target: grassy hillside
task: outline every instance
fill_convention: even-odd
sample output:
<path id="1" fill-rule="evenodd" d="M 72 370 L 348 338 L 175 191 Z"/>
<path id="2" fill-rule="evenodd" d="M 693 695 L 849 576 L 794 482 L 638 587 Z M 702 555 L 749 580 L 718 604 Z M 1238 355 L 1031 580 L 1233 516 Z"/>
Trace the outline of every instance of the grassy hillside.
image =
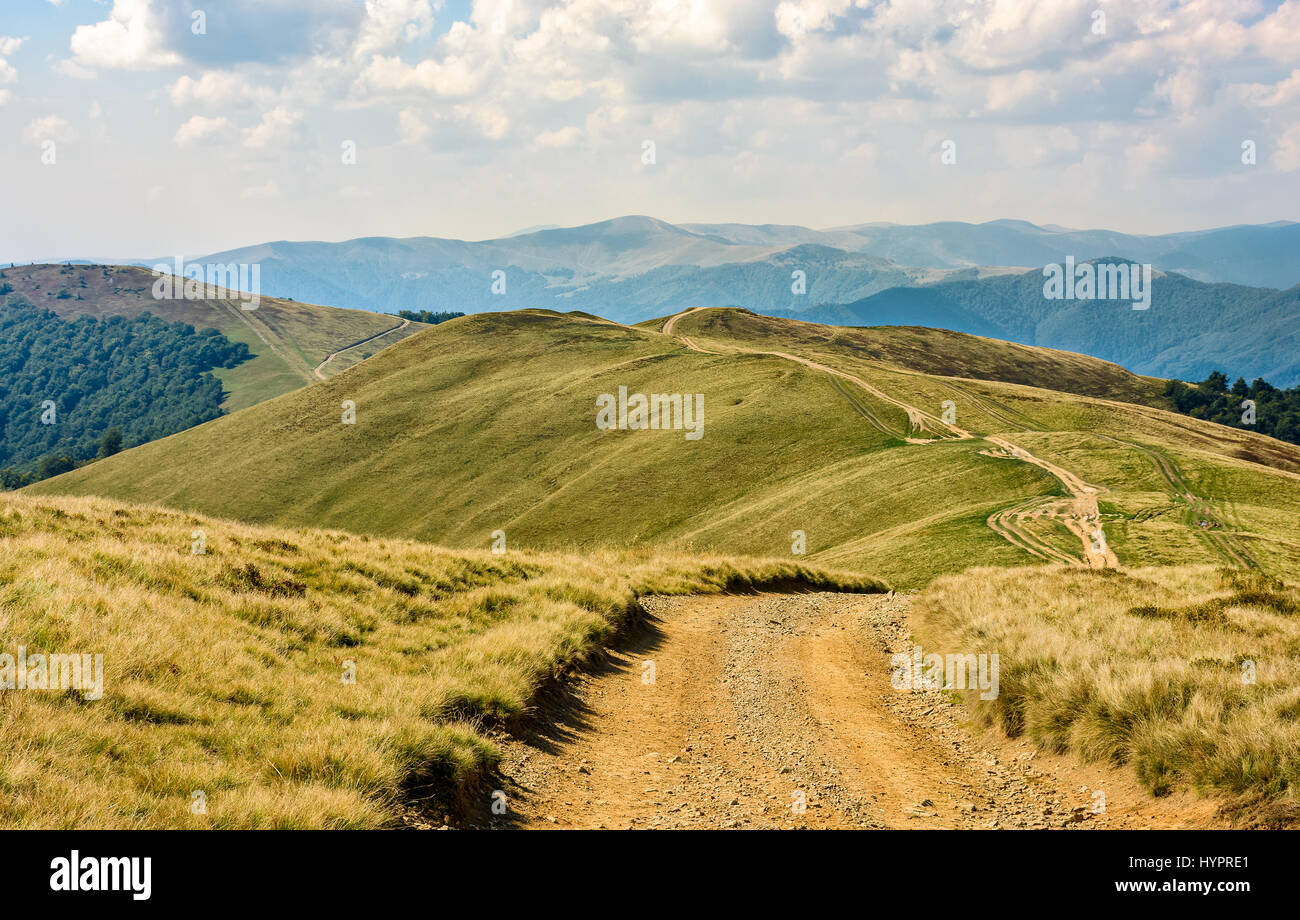
<path id="1" fill-rule="evenodd" d="M 232 341 L 246 344 L 255 357 L 234 368 L 216 371 L 228 394 L 222 407 L 231 412 L 297 388 L 318 379 L 313 370 L 332 353 L 391 329 L 389 334 L 338 356 L 321 370 L 327 376 L 424 327 L 418 323 L 404 325 L 396 317 L 359 310 L 347 310 L 263 296 L 256 310 L 241 310 L 238 300 L 156 300 L 152 293 L 155 277 L 150 270 L 136 267 L 41 264 L 0 269 L 0 288 L 12 288 L 0 301 L 16 294 L 67 319 L 85 315 L 135 317 L 145 310 L 171 322 L 186 322 L 198 328 L 216 328 Z"/>
<path id="2" fill-rule="evenodd" d="M 994 701 L 970 700 L 985 722 L 1056 752 L 1071 751 L 1089 760 L 1131 765 L 1144 785 L 1157 796 L 1182 787 L 1235 794 L 1252 822 L 1282 826 L 1300 819 L 1295 790 L 1300 784 L 1300 690 L 1300 592 L 1278 580 L 1254 573 L 1197 566 L 1097 573 L 1078 570 L 977 570 L 937 580 L 920 599 L 918 640 L 927 651 L 997 652 L 1001 657 L 1000 692 Z"/>
<path id="3" fill-rule="evenodd" d="M 411 542 L 324 531 L 261 528 L 153 508 L 86 499 L 39 499 L 8 493 L 0 496 L 0 654 L 103 656 L 102 693 L 38 688 L 0 692 L 0 726 L 8 752 L 0 765 L 0 827 L 376 827 L 400 824 L 404 809 L 422 801 L 433 818 L 497 756 L 482 727 L 521 715 L 545 680 L 582 659 L 619 627 L 640 594 L 710 592 L 764 588 L 881 591 L 875 579 L 828 574 L 791 564 L 664 555 L 586 554 L 582 558 L 530 553 L 456 552 Z"/>
<path id="4" fill-rule="evenodd" d="M 965 337 L 935 337 L 913 331 L 835 330 L 731 310 L 681 314 L 670 329 L 621 326 L 593 317 L 536 311 L 464 317 L 423 332 L 332 379 L 32 487 L 40 493 L 97 494 L 284 526 L 324 526 L 466 547 L 486 547 L 499 529 L 513 547 L 584 551 L 612 547 L 791 557 L 795 531 L 804 531 L 808 560 L 875 573 L 906 586 L 973 565 L 1007 566 L 1066 560 L 1099 564 L 1080 541 L 1099 523 L 1122 564 L 1241 564 L 1273 571 L 1300 563 L 1300 448 L 1145 406 L 1071 393 L 1066 389 L 1146 400 L 1154 385 L 1101 361 Z M 623 386 L 633 393 L 704 393 L 705 435 L 694 442 L 678 431 L 601 431 L 595 425 L 596 399 Z M 1015 376 L 1038 385 L 969 379 L 974 374 Z M 342 424 L 343 402 L 355 403 L 355 424 Z M 944 402 L 951 401 L 956 423 L 943 423 Z"/>
<path id="5" fill-rule="evenodd" d="M 759 315 L 747 310 L 727 310 L 704 310 L 683 317 L 678 328 L 698 338 L 719 342 L 738 341 L 746 345 L 797 350 L 801 354 L 820 354 L 854 358 L 926 374 L 1013 383 L 1173 409 L 1162 396 L 1164 381 L 1136 375 L 1115 364 L 1085 355 L 922 326 L 838 327 Z M 664 318 L 640 324 L 647 328 L 660 328 Z"/>
<path id="6" fill-rule="evenodd" d="M 1102 490 L 1098 502 L 1107 540 L 1125 565 L 1206 563 L 1257 566 L 1281 575 L 1300 567 L 1300 448 L 1265 436 L 1188 418 L 1163 409 L 1162 382 L 1132 375 L 1117 366 L 1090 357 L 939 331 L 898 328 L 844 330 L 727 311 L 707 310 L 680 315 L 673 329 L 705 349 L 778 349 L 843 369 L 911 404 L 938 415 L 949 399 L 957 425 L 977 436 L 1006 436 L 1041 458 L 1061 465 Z M 1032 500 L 1021 522 L 1025 531 L 1067 551 L 1077 543 Z M 819 557 L 833 563 L 854 558 L 859 546 L 850 544 Z M 953 376 L 913 372 L 904 368 L 933 369 Z M 1003 383 L 999 377 L 1032 384 Z"/>

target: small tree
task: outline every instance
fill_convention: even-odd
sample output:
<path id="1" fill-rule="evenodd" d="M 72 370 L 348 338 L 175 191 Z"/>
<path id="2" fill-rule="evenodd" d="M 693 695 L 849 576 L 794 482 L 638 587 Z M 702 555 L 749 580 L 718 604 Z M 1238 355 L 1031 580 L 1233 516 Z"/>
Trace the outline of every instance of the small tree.
<path id="1" fill-rule="evenodd" d="M 43 480 L 75 469 L 75 464 L 73 460 L 65 455 L 49 454 L 42 458 L 38 467 L 38 478 Z"/>
<path id="2" fill-rule="evenodd" d="M 108 457 L 121 451 L 123 444 L 123 435 L 121 429 L 115 426 L 107 430 L 99 442 L 98 457 L 103 458 Z"/>

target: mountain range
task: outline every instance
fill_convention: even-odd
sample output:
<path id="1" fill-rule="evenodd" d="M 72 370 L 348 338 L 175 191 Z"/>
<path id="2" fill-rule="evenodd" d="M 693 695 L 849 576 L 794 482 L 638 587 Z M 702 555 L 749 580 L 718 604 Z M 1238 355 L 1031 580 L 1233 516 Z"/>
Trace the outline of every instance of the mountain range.
<path id="1" fill-rule="evenodd" d="M 780 224 L 670 223 L 650 217 L 628 216 L 581 226 L 530 228 L 493 240 L 367 237 L 341 242 L 269 242 L 190 258 L 190 262 L 257 263 L 264 295 L 373 311 L 419 310 L 485 312 L 525 309 L 581 310 L 629 324 L 696 306 L 734 306 L 822 323 L 931 325 L 1030 344 L 1085 352 L 1145 373 L 1200 379 L 1212 369 L 1287 386 L 1300 382 L 1295 319 L 1300 279 L 1300 224 L 1288 221 L 1158 235 L 1040 226 L 1022 220 L 914 225 L 873 223 L 823 230 Z M 1140 314 L 1121 304 L 1114 310 L 1094 303 L 1044 300 L 1041 295 L 1043 266 L 1113 257 L 1152 265 L 1157 275 L 1153 309 Z M 141 267 L 173 262 L 170 257 L 133 261 Z"/>
<path id="2" fill-rule="evenodd" d="M 673 224 L 646 216 L 628 216 L 575 227 L 528 230 L 493 240 L 369 237 L 340 242 L 270 242 L 195 257 L 198 262 L 260 263 L 265 294 L 371 310 L 426 309 L 483 312 L 528 308 L 593 310 L 619 321 L 636 321 L 691 306 L 742 306 L 757 310 L 805 308 L 808 304 L 849 303 L 894 286 L 978 277 L 1004 267 L 1037 268 L 1072 257 L 1076 261 L 1118 256 L 1201 281 L 1282 289 L 1300 283 L 1300 224 L 1287 222 L 1150 236 L 1039 226 L 1024 221 L 1000 220 L 979 224 L 945 222 L 922 225 L 868 224 L 821 231 L 793 225 Z M 805 272 L 805 290 L 796 292 L 793 271 Z M 134 262 L 148 265 L 170 261 L 170 257 Z"/>

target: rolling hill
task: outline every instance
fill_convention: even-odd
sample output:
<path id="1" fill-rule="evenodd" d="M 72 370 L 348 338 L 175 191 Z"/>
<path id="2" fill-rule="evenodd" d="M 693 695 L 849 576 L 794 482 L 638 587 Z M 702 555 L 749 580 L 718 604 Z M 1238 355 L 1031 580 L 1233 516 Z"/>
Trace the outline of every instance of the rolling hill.
<path id="1" fill-rule="evenodd" d="M 0 269 L 0 301 L 22 298 L 37 307 L 52 310 L 63 320 L 81 316 L 133 318 L 146 311 L 168 321 L 216 329 L 232 341 L 245 344 L 254 357 L 233 367 L 214 370 L 227 392 L 222 407 L 232 412 L 330 375 L 423 327 L 369 311 L 340 309 L 264 296 L 255 310 L 242 310 L 238 300 L 204 299 L 155 299 L 152 292 L 156 277 L 151 271 L 135 266 L 41 264 Z"/>
<path id="2" fill-rule="evenodd" d="M 1135 311 L 1129 302 L 1114 300 L 1046 300 L 1043 295 L 1044 278 L 1041 270 L 990 277 L 945 281 L 889 289 L 849 304 L 820 306 L 792 314 L 808 321 L 855 325 L 929 325 L 1096 355 L 1146 374 L 1200 381 L 1215 369 L 1250 380 L 1259 377 L 1286 388 L 1300 382 L 1300 284 L 1287 290 L 1195 281 L 1175 273 L 1154 273 L 1149 309 Z"/>
<path id="3" fill-rule="evenodd" d="M 77 693 L 29 694 L 0 710 L 0 724 L 23 752 L 4 765 L 0 822 L 8 826 L 325 827 L 438 826 L 448 820 L 510 827 L 529 791 L 511 781 L 541 691 L 638 622 L 668 676 L 682 648 L 732 668 L 717 643 L 818 652 L 760 703 L 841 686 L 877 702 L 845 701 L 814 751 L 892 710 L 880 628 L 933 649 L 998 649 L 1003 661 L 999 696 L 964 692 L 975 720 L 1042 750 L 1125 767 L 1148 792 L 1165 797 L 1189 787 L 1215 794 L 1240 824 L 1295 825 L 1294 695 L 1297 589 L 1278 578 L 1300 567 L 1300 447 L 1167 411 L 1161 383 L 1092 357 L 926 328 L 839 329 L 732 309 L 695 309 L 629 327 L 590 315 L 531 311 L 464 316 L 427 329 L 330 378 L 5 496 L 0 504 L 2 626 L 34 649 L 105 649 L 103 696 L 91 705 Z M 923 589 L 869 600 L 815 595 L 793 604 L 766 597 L 688 604 L 689 618 L 644 621 L 643 595 L 808 590 L 884 592 L 886 585 Z M 599 407 L 612 399 L 636 418 L 632 394 L 679 394 L 694 407 L 690 426 L 599 427 Z M 558 800 L 609 788 L 604 759 L 577 782 L 578 765 L 564 764 Z M 746 682 L 696 683 L 697 697 L 753 707 Z M 807 771 L 781 735 L 768 769 Z M 510 789 L 510 814 L 484 817 L 487 789 Z M 645 705 L 654 721 L 684 718 L 667 696 Z M 1021 815 L 1023 798 L 997 790 L 993 814 Z M 848 678 L 815 679 L 855 648 Z M 1079 774 L 1062 766 L 1060 789 L 1079 790 Z M 949 695 L 912 703 L 926 719 Z M 609 686 L 627 687 L 628 671 L 612 668 Z M 725 720 L 696 737 L 716 744 Z M 626 760 L 616 737 L 602 756 Z M 815 636 L 791 628 L 811 616 Z"/>
<path id="4" fill-rule="evenodd" d="M 1096 359 L 933 330 L 842 330 L 733 310 L 697 310 L 633 328 L 586 315 L 532 311 L 468 316 L 424 331 L 333 378 L 30 487 L 29 492 L 99 495 L 278 526 L 321 526 L 463 547 L 487 547 L 501 531 L 510 546 L 586 552 L 611 547 L 789 557 L 801 531 L 809 560 L 916 585 L 969 566 L 1064 562 L 1076 565 L 1206 563 L 1284 571 L 1300 563 L 1300 448 L 1162 410 L 1158 384 Z M 692 441 L 681 431 L 600 430 L 595 423 L 598 396 L 628 393 L 703 394 L 704 436 Z"/>
<path id="5" fill-rule="evenodd" d="M 1264 377 L 1283 387 L 1300 381 L 1294 359 L 1295 286 L 1300 283 L 1300 224 L 1289 221 L 1151 236 L 1040 226 L 1014 219 L 973 224 L 952 221 L 915 226 L 874 223 L 820 231 L 791 225 L 673 224 L 646 216 L 627 216 L 576 227 L 536 229 L 493 240 L 370 237 L 341 242 L 275 241 L 208 255 L 197 262 L 257 263 L 265 292 L 304 301 L 375 310 L 420 309 L 480 312 L 528 309 L 580 310 L 629 324 L 695 307 L 744 306 L 757 311 L 845 325 L 926 325 L 1098 355 L 1144 373 L 1202 379 L 1213 365 L 1231 376 Z M 1131 317 L 1111 324 L 1108 311 L 1075 302 L 1033 301 L 1033 272 L 1070 258 L 1082 261 L 1116 257 L 1153 265 L 1160 274 L 1158 315 L 1151 331 Z"/>

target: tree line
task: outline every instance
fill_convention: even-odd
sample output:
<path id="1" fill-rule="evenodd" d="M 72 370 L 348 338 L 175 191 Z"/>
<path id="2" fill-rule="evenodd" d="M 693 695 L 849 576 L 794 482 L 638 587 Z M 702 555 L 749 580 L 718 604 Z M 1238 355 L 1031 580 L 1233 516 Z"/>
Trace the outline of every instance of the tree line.
<path id="1" fill-rule="evenodd" d="M 1192 385 L 1176 380 L 1167 381 L 1164 393 L 1179 411 L 1190 416 L 1238 428 L 1256 431 L 1292 443 L 1300 444 L 1300 386 L 1282 390 L 1259 377 L 1249 384 L 1241 377 L 1229 386 L 1227 375 L 1216 370 L 1200 383 Z"/>
<path id="2" fill-rule="evenodd" d="M 462 312 L 452 312 L 421 310 L 416 311 L 410 310 L 400 310 L 395 313 L 391 314 L 410 321 L 431 324 L 436 324 L 467 315 Z"/>
<path id="3" fill-rule="evenodd" d="M 66 321 L 50 310 L 33 307 L 21 294 L 10 294 L 0 306 L 0 486 L 16 488 L 132 446 L 154 440 L 218 417 L 225 394 L 212 369 L 233 367 L 253 356 L 245 344 L 232 342 L 215 329 L 196 330 L 189 324 L 168 322 L 145 311 L 134 318 L 84 316 Z"/>

